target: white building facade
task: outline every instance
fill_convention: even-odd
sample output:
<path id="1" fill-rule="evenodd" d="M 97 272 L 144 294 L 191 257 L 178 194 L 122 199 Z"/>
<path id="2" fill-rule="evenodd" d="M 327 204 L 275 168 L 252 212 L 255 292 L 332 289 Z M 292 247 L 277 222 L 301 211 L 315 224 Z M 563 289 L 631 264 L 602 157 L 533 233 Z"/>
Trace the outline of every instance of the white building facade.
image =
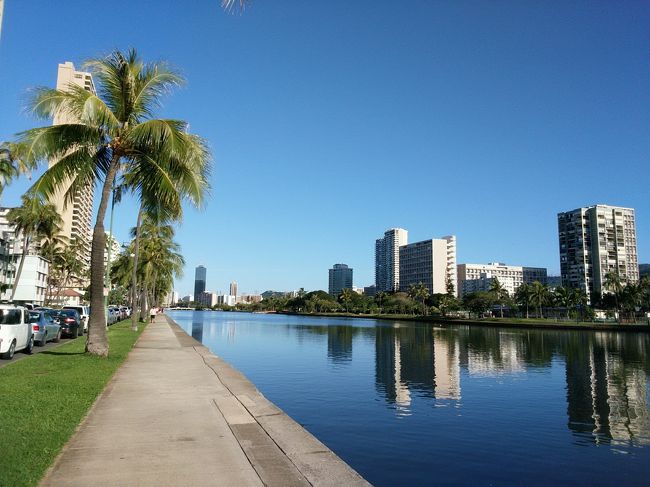
<path id="1" fill-rule="evenodd" d="M 543 268 L 516 266 L 511 266 L 501 263 L 490 263 L 486 264 L 459 264 L 457 268 L 459 295 L 461 297 L 467 294 L 475 292 L 484 292 L 489 291 L 496 278 L 511 297 L 517 290 L 523 283 L 531 284 L 536 281 L 546 285 L 547 273 L 547 269 Z"/>
<path id="2" fill-rule="evenodd" d="M 439 239 L 432 239 L 401 246 L 399 250 L 399 290 L 406 292 L 412 284 L 424 284 L 431 294 L 447 294 L 447 285 L 450 281 L 454 288 L 454 294 L 457 294 L 456 243 L 456 236 L 446 236 Z"/>
<path id="3" fill-rule="evenodd" d="M 386 231 L 383 238 L 377 239 L 375 243 L 375 286 L 377 292 L 383 291 L 384 292 L 397 291 L 400 287 L 400 247 L 408 244 L 408 231 L 401 228 L 393 228 Z"/>

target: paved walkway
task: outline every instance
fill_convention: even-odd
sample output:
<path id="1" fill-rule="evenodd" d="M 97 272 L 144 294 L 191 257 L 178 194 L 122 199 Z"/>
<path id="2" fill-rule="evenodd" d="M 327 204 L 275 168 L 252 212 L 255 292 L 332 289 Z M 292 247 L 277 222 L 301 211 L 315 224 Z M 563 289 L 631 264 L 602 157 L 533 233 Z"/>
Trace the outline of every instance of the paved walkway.
<path id="1" fill-rule="evenodd" d="M 229 486 L 368 485 L 360 476 L 325 446 L 260 394 L 243 375 L 215 356 L 164 316 L 159 316 L 154 323 L 149 325 L 128 357 L 42 482 L 43 486 L 112 486 L 225 485 Z"/>

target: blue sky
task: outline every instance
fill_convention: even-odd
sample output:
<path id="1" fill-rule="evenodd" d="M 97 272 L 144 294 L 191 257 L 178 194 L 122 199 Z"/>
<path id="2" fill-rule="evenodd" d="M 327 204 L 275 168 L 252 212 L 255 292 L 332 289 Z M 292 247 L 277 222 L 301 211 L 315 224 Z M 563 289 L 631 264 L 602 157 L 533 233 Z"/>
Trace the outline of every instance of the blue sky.
<path id="1" fill-rule="evenodd" d="M 189 209 L 177 235 L 187 262 L 186 275 L 176 284 L 179 293 L 191 292 L 195 265 L 207 266 L 207 289 L 226 292 L 229 281 L 237 280 L 241 291 L 327 287 L 327 268 L 342 261 L 355 269 L 355 286 L 373 283 L 374 240 L 391 226 L 407 228 L 413 241 L 450 234 L 458 235 L 458 263 L 500 261 L 516 265 L 545 266 L 558 273 L 556 212 L 597 203 L 636 207 L 640 261 L 650 262 L 650 201 L 648 197 L 650 106 L 650 2 L 580 1 L 563 2 L 513 1 L 254 1 L 242 16 L 221 12 L 218 0 L 174 1 L 115 0 L 109 3 L 6 0 L 0 51 L 0 140 L 39 123 L 22 113 L 25 89 L 39 85 L 55 85 L 57 63 L 70 60 L 76 64 L 116 48 L 136 47 L 146 60 L 167 60 L 182 71 L 189 83 L 166 100 L 160 116 L 186 119 L 193 131 L 207 138 L 214 155 L 213 190 L 207 209 L 199 212 Z M 135 222 L 136 204 L 125 200 L 116 213 L 116 235 L 123 240 Z M 30 182 L 21 179 L 2 195 L 2 205 L 14 206 Z"/>

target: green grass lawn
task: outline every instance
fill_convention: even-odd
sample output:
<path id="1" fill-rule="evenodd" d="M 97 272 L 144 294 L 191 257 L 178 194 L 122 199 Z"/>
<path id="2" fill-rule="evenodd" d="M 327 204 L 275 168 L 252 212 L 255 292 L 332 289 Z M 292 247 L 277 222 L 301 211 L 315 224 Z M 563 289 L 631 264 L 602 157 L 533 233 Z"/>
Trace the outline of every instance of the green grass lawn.
<path id="1" fill-rule="evenodd" d="M 124 321 L 109 327 L 110 355 L 108 359 L 93 357 L 84 354 L 85 336 L 55 348 L 8 365 L 0 370 L 0 485 L 36 485 L 39 481 L 119 366 L 124 360 L 142 331 L 142 325 L 137 333 L 130 330 L 130 321 Z"/>

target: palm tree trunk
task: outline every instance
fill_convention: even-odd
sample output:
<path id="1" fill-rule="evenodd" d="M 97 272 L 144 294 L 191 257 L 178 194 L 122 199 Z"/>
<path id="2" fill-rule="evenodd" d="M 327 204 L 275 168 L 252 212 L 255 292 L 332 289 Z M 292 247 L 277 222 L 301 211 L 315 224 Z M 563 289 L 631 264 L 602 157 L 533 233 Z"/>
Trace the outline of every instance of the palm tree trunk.
<path id="1" fill-rule="evenodd" d="M 144 282 L 143 288 L 141 292 L 141 300 L 140 319 L 145 322 L 147 321 L 147 314 L 149 305 L 147 297 L 148 297 L 148 291 L 146 281 Z"/>
<path id="2" fill-rule="evenodd" d="M 104 226 L 104 221 L 113 183 L 118 169 L 119 155 L 115 154 L 108 169 L 102 190 L 100 202 L 93 232 L 91 248 L 91 276 L 90 280 L 91 310 L 88 329 L 88 337 L 86 345 L 86 353 L 107 358 L 109 351 L 105 310 L 104 287 L 105 272 L 104 263 L 105 242 L 106 238 Z"/>
<path id="3" fill-rule="evenodd" d="M 13 302 L 16 292 L 18 283 L 21 276 L 24 264 L 25 258 L 27 254 L 29 243 L 29 239 L 25 234 L 23 241 L 23 251 L 20 262 L 19 266 L 18 271 L 15 276 L 11 297 L 11 301 Z"/>
<path id="4" fill-rule="evenodd" d="M 143 204 L 141 204 L 138 214 L 136 228 L 136 232 L 134 248 L 134 256 L 132 276 L 132 331 L 138 331 L 138 320 L 137 297 L 137 273 L 139 253 L 139 248 L 140 232 L 143 214 Z"/>

